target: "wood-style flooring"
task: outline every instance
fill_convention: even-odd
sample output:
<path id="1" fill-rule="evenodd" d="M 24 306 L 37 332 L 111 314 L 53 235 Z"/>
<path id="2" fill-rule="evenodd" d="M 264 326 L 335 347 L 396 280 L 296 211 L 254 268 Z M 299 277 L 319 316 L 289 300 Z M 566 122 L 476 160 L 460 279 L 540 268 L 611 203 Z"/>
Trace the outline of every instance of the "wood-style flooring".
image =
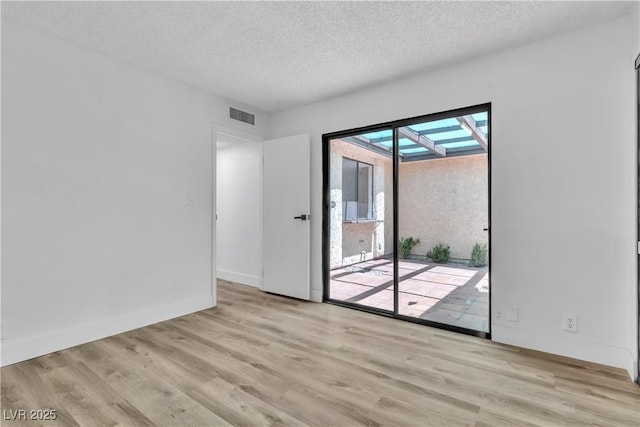
<path id="1" fill-rule="evenodd" d="M 434 426 L 559 425 L 640 426 L 640 390 L 622 370 L 502 345 L 485 340 L 325 304 L 310 303 L 266 294 L 252 288 L 219 281 L 217 307 L 2 368 L 1 373 L 2 425 L 91 426 L 136 425 L 223 426 L 309 425 L 314 426 Z M 19 410 L 55 409 L 57 421 L 7 420 Z"/>

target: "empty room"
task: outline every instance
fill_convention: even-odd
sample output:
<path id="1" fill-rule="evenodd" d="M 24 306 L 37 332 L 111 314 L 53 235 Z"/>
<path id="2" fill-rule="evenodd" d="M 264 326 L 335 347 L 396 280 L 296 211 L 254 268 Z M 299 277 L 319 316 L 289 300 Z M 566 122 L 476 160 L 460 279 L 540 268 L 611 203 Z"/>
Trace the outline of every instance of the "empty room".
<path id="1" fill-rule="evenodd" d="M 307 2 L 289 1 L 43 2 L 1 1 L 0 281 L 0 424 L 10 426 L 503 426 L 640 426 L 639 203 L 640 4 L 636 1 L 535 1 Z"/>

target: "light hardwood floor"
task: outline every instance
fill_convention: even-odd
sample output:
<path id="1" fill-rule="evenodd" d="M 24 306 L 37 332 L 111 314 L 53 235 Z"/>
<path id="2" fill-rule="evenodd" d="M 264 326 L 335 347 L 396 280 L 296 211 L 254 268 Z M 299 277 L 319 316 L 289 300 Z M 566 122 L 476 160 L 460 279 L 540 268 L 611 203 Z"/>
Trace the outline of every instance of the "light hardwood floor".
<path id="1" fill-rule="evenodd" d="M 324 304 L 309 303 L 262 293 L 255 289 L 222 281 L 218 284 L 218 307 L 2 368 L 1 381 L 3 419 L 21 409 L 56 409 L 57 421 L 42 422 L 2 420 L 2 425 L 98 426 L 171 425 L 216 426 L 310 425 L 317 426 L 395 425 L 400 426 L 589 425 L 640 426 L 640 390 L 622 370 L 501 345 L 484 340 Z"/>

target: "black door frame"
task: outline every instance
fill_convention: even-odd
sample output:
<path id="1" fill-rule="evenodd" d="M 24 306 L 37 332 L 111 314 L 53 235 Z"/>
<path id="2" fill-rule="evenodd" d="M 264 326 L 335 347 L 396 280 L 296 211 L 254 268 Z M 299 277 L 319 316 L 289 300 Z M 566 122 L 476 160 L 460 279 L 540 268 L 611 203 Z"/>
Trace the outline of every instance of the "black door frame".
<path id="1" fill-rule="evenodd" d="M 637 312 L 638 318 L 637 343 L 638 347 L 637 374 L 636 381 L 639 386 L 640 384 L 640 56 L 639 54 L 635 61 L 636 80 L 637 116 L 637 125 L 636 130 L 637 134 L 636 161 L 637 205 L 636 214 L 637 236 L 636 247 L 637 257 L 637 283 Z"/>
<path id="2" fill-rule="evenodd" d="M 491 321 L 492 317 L 491 290 L 489 292 L 488 332 L 473 330 L 398 314 L 398 253 L 397 249 L 398 235 L 398 161 L 399 153 L 397 141 L 398 137 L 398 128 L 413 124 L 470 114 L 482 111 L 487 111 L 488 123 L 488 146 L 487 155 L 488 169 L 487 173 L 488 187 L 488 266 L 492 267 L 491 220 L 492 193 L 491 176 L 491 151 L 492 125 L 491 102 L 424 115 L 335 132 L 327 133 L 322 135 L 323 191 L 322 246 L 323 302 L 329 303 L 379 315 L 390 317 L 438 328 L 489 339 L 491 338 Z M 393 238 L 396 248 L 393 253 L 394 267 L 394 312 L 343 301 L 328 298 L 330 279 L 330 212 L 331 208 L 330 191 L 330 143 L 332 139 L 389 129 L 393 131 L 393 154 L 392 158 L 393 192 Z"/>

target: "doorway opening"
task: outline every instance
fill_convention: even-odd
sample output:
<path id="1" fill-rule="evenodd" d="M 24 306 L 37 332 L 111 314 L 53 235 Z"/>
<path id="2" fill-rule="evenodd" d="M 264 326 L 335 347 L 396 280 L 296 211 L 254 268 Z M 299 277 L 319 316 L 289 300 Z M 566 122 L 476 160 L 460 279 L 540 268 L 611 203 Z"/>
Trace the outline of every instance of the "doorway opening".
<path id="1" fill-rule="evenodd" d="M 325 204 L 323 230 L 324 301 L 480 336 L 490 336 L 490 282 L 489 277 L 490 231 L 490 104 L 477 106 L 357 129 L 323 135 L 324 185 Z"/>
<path id="2" fill-rule="evenodd" d="M 218 126 L 215 129 L 215 161 L 216 165 L 214 231 L 216 277 L 228 281 L 252 286 L 260 288 L 262 280 L 262 184 L 263 150 L 261 138 Z"/>

